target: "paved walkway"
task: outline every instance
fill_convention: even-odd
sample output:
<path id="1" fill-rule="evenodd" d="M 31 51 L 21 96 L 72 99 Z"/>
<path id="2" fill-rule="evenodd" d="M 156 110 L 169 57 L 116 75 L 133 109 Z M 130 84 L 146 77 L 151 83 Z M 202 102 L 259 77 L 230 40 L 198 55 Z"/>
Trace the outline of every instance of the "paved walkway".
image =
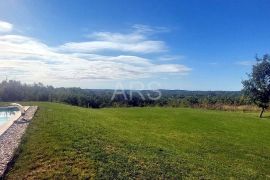
<path id="1" fill-rule="evenodd" d="M 3 175 L 7 167 L 8 163 L 12 160 L 14 153 L 18 147 L 21 141 L 21 138 L 34 115 L 37 110 L 38 106 L 32 106 L 28 108 L 28 109 L 22 119 L 22 117 L 21 117 L 10 126 L 8 130 L 0 136 L 0 180 Z"/>

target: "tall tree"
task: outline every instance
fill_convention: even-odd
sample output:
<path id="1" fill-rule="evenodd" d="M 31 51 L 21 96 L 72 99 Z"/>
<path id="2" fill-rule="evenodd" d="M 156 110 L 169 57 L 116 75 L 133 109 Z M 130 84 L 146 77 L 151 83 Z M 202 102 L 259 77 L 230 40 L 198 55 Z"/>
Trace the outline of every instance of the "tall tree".
<path id="1" fill-rule="evenodd" d="M 262 118 L 262 116 L 265 110 L 269 107 L 270 95 L 270 56 L 267 54 L 262 57 L 263 58 L 256 57 L 257 63 L 253 66 L 251 74 L 249 74 L 249 79 L 242 82 L 243 86 L 244 86 L 243 90 L 245 95 L 249 97 L 253 102 L 255 104 L 262 109 L 259 117 Z"/>

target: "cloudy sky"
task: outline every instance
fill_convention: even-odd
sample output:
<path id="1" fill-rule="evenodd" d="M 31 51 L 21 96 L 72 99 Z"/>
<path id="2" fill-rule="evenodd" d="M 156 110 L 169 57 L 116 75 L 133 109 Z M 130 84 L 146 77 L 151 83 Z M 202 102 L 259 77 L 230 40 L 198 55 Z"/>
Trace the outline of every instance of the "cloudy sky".
<path id="1" fill-rule="evenodd" d="M 36 1 L 24 0 L 0 0 L 0 80 L 8 78 L 30 83 L 37 82 L 57 86 L 91 88 L 113 88 L 121 82 L 125 88 L 138 89 L 149 89 L 151 84 L 155 84 L 156 88 L 173 89 L 204 90 L 240 90 L 242 81 L 254 62 L 254 56 L 270 52 L 270 42 L 266 39 L 270 37 L 269 11 L 270 5 L 269 1 L 219 1 L 215 0 L 203 1 L 157 1 L 153 0 L 145 1 L 114 0 L 110 1 L 100 0 L 61 1 L 43 0 Z"/>

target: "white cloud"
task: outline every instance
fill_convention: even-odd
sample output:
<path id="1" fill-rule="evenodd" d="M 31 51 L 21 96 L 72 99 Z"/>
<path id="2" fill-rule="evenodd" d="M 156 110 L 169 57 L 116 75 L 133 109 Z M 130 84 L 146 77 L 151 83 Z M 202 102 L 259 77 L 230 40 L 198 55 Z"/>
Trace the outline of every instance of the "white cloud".
<path id="1" fill-rule="evenodd" d="M 158 65 L 154 66 L 151 68 L 151 72 L 156 73 L 169 73 L 167 72 L 174 73 L 187 74 L 190 70 L 191 72 L 191 68 L 189 68 L 183 65 L 169 64 L 166 64 L 162 65 Z"/>
<path id="2" fill-rule="evenodd" d="M 180 60 L 185 58 L 185 56 L 177 55 L 165 55 L 167 56 L 162 56 L 158 58 L 158 60 L 163 61 L 167 61 Z"/>
<path id="3" fill-rule="evenodd" d="M 130 33 L 124 34 L 120 33 L 102 32 L 96 32 L 86 36 L 90 38 L 90 41 L 80 42 L 70 42 L 65 44 L 60 47 L 60 50 L 68 52 L 91 53 L 101 51 L 116 51 L 136 53 L 155 53 L 167 51 L 167 45 L 162 41 L 153 40 L 149 39 L 149 32 L 154 33 L 165 29 L 159 28 L 152 28 L 148 26 L 144 25 L 134 25 L 134 31 Z"/>
<path id="4" fill-rule="evenodd" d="M 147 38 L 143 35 L 138 33 L 122 34 L 120 33 L 102 32 L 94 32 L 87 37 L 95 39 L 102 41 L 117 42 L 136 42 L 141 41 L 146 39 Z"/>
<path id="5" fill-rule="evenodd" d="M 0 33 L 4 33 L 12 31 L 13 27 L 13 25 L 7 22 L 3 21 L 0 20 Z"/>
<path id="6" fill-rule="evenodd" d="M 120 51 L 124 52 L 141 53 L 152 53 L 165 51 L 167 49 L 164 42 L 160 41 L 151 41 L 131 42 L 123 42 L 103 41 L 90 41 L 88 42 L 75 42 L 67 43 L 61 46 L 60 50 L 68 52 L 74 52 L 91 53 L 101 51 Z"/>
<path id="7" fill-rule="evenodd" d="M 60 81 L 77 82 L 80 80 L 98 80 L 135 79 L 149 77 L 156 74 L 167 73 L 171 73 L 184 74 L 188 73 L 191 69 L 183 65 L 175 64 L 155 64 L 152 60 L 134 55 L 127 55 L 121 54 L 114 56 L 109 56 L 91 53 L 96 50 L 88 50 L 88 48 L 97 50 L 104 49 L 116 49 L 119 53 L 119 49 L 123 49 L 123 51 L 142 52 L 149 52 L 157 50 L 157 45 L 159 41 L 149 41 L 144 39 L 147 38 L 139 34 L 129 34 L 125 35 L 116 33 L 102 33 L 94 33 L 92 36 L 100 40 L 98 41 L 72 43 L 68 43 L 57 47 L 51 47 L 43 43 L 36 39 L 29 37 L 17 35 L 0 35 L 0 77 L 4 77 L 7 75 L 12 79 L 22 80 L 25 82 L 42 82 L 50 84 Z M 72 51 L 63 51 L 63 47 L 70 48 Z M 131 43 L 126 42 L 128 38 Z"/>
<path id="8" fill-rule="evenodd" d="M 136 25 L 133 25 L 134 30 L 135 28 L 135 32 L 140 33 L 156 33 L 169 32 L 170 30 L 168 28 L 164 27 L 152 27 L 147 25 L 139 24 L 134 24 Z"/>
<path id="9" fill-rule="evenodd" d="M 237 61 L 235 64 L 243 66 L 251 66 L 255 64 L 257 62 L 255 61 Z"/>

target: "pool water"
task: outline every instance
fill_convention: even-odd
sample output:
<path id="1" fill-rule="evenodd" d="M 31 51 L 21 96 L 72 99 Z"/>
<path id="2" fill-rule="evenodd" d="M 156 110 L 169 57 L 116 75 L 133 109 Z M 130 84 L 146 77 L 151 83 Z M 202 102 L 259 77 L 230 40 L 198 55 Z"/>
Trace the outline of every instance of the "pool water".
<path id="1" fill-rule="evenodd" d="M 16 115 L 19 110 L 20 109 L 14 108 L 0 108 L 0 126 L 5 123 L 14 116 Z"/>

